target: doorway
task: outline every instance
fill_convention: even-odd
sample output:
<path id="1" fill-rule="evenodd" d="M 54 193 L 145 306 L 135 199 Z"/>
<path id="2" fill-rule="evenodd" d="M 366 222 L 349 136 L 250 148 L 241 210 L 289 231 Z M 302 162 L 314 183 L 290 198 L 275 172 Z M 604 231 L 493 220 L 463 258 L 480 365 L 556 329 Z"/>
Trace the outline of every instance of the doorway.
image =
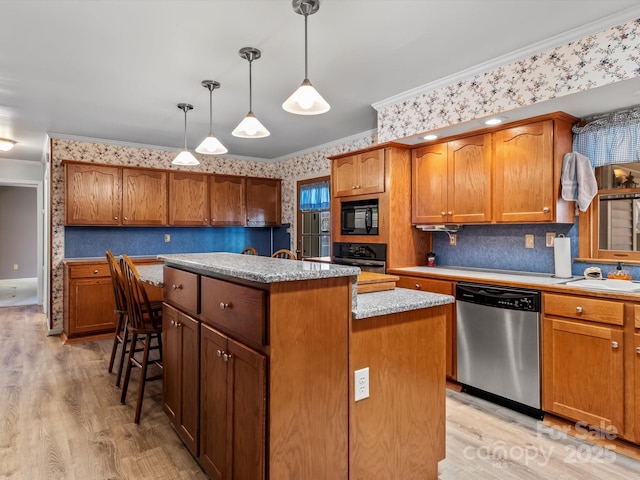
<path id="1" fill-rule="evenodd" d="M 305 180 L 297 181 L 297 249 L 296 253 L 299 259 L 325 257 L 329 258 L 331 254 L 330 237 L 330 177 L 326 176 Z"/>

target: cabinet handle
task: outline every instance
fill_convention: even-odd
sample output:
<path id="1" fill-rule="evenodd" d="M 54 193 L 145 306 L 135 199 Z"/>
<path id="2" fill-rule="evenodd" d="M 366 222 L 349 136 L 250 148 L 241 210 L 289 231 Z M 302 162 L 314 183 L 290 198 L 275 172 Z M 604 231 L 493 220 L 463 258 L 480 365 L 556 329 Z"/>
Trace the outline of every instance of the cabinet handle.
<path id="1" fill-rule="evenodd" d="M 640 347 L 636 347 L 636 353 L 640 354 Z"/>
<path id="2" fill-rule="evenodd" d="M 171 326 L 175 326 L 175 323 L 177 323 L 173 320 L 171 320 L 170 323 Z"/>
<path id="3" fill-rule="evenodd" d="M 220 357 L 221 357 L 223 353 L 222 351 L 218 349 L 217 352 L 217 356 Z"/>
<path id="4" fill-rule="evenodd" d="M 449 216 L 453 215 L 452 214 L 452 211 L 448 211 L 447 214 Z"/>
<path id="5" fill-rule="evenodd" d="M 118 216 L 114 216 L 114 220 L 118 220 Z"/>
<path id="6" fill-rule="evenodd" d="M 446 212 L 442 211 L 441 214 L 441 216 L 445 216 L 446 214 Z"/>
<path id="7" fill-rule="evenodd" d="M 93 272 L 94 274 L 98 274 L 98 270 L 96 268 Z"/>
<path id="8" fill-rule="evenodd" d="M 124 217 L 125 222 L 127 219 L 128 221 L 128 217 Z"/>
<path id="9" fill-rule="evenodd" d="M 182 325 L 181 323 L 177 322 L 175 322 L 174 327 L 177 328 L 181 327 Z"/>
<path id="10" fill-rule="evenodd" d="M 581 306 L 577 306 L 576 308 L 576 312 L 580 314 L 581 313 L 583 312 L 583 308 Z"/>
<path id="11" fill-rule="evenodd" d="M 543 209 L 543 213 L 549 213 L 550 209 L 548 207 L 544 207 Z"/>
<path id="12" fill-rule="evenodd" d="M 181 290 L 183 288 L 181 284 L 175 285 L 177 284 L 172 284 L 172 289 L 175 290 Z"/>
<path id="13" fill-rule="evenodd" d="M 231 354 L 224 353 L 222 356 L 223 360 L 226 362 L 228 362 L 231 358 Z"/>
<path id="14" fill-rule="evenodd" d="M 220 302 L 220 309 L 223 310 L 230 308 L 230 304 L 222 302 Z"/>
<path id="15" fill-rule="evenodd" d="M 613 349 L 617 349 L 619 346 L 619 345 L 617 341 L 613 341 L 612 340 L 611 345 Z"/>
<path id="16" fill-rule="evenodd" d="M 204 222 L 207 222 L 209 220 L 206 218 L 204 218 Z"/>
<path id="17" fill-rule="evenodd" d="M 415 285 L 415 289 L 416 289 L 420 290 L 421 288 L 420 284 L 416 283 Z"/>

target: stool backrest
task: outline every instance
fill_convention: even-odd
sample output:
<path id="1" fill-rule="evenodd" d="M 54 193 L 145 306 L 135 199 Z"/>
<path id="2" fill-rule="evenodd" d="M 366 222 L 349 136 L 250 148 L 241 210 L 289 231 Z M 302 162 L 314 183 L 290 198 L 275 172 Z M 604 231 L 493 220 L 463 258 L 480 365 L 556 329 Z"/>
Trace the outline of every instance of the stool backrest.
<path id="1" fill-rule="evenodd" d="M 127 255 L 123 254 L 121 261 L 121 269 L 123 273 L 124 283 L 124 288 L 126 296 L 130 326 L 135 329 L 143 329 L 146 327 L 157 329 L 161 327 L 161 319 L 153 308 L 147 294 L 143 283 L 140 279 L 136 267 Z"/>
<path id="2" fill-rule="evenodd" d="M 291 251 L 287 249 L 280 249 L 272 254 L 271 257 L 275 258 L 279 258 L 297 260 L 297 258 L 295 254 Z"/>
<path id="3" fill-rule="evenodd" d="M 114 293 L 115 309 L 118 312 L 126 312 L 126 300 L 123 283 L 122 273 L 118 261 L 110 250 L 106 250 L 106 256 L 110 271 L 113 289 Z"/>

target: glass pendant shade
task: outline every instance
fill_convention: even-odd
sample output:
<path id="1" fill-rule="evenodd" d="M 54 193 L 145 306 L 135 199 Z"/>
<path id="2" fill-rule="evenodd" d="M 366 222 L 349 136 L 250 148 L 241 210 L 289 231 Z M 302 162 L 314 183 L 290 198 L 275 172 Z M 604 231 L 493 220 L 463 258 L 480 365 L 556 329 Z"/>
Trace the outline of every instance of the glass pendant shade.
<path id="1" fill-rule="evenodd" d="M 14 146 L 16 142 L 12 140 L 8 139 L 0 138 L 0 151 L 7 152 L 5 151 L 10 151 Z"/>
<path id="2" fill-rule="evenodd" d="M 173 165 L 192 166 L 199 165 L 199 161 L 187 150 L 183 150 L 178 154 L 172 162 Z"/>
<path id="3" fill-rule="evenodd" d="M 206 155 L 220 155 L 228 152 L 228 150 L 214 134 L 212 126 L 212 93 L 214 89 L 220 88 L 220 83 L 212 80 L 202 80 L 201 85 L 209 90 L 210 98 L 210 129 L 209 134 L 198 146 L 195 151 L 198 153 Z"/>
<path id="4" fill-rule="evenodd" d="M 217 155 L 223 154 L 228 152 L 228 150 L 211 132 L 201 143 L 196 149 L 196 152 L 207 155 Z"/>
<path id="5" fill-rule="evenodd" d="M 251 110 L 240 123 L 232 132 L 233 136 L 244 138 L 263 138 L 269 136 L 270 132 L 264 126 L 255 116 Z"/>
<path id="6" fill-rule="evenodd" d="M 193 105 L 184 103 L 181 103 L 176 106 L 184 112 L 184 149 L 176 156 L 172 162 L 173 165 L 188 166 L 192 166 L 199 165 L 199 161 L 188 151 L 187 146 L 187 112 L 193 109 Z"/>
<path id="7" fill-rule="evenodd" d="M 282 104 L 282 108 L 286 111 L 294 114 L 305 115 L 313 115 L 325 113 L 330 110 L 330 106 L 311 84 L 308 79 L 305 79 L 299 88 Z"/>

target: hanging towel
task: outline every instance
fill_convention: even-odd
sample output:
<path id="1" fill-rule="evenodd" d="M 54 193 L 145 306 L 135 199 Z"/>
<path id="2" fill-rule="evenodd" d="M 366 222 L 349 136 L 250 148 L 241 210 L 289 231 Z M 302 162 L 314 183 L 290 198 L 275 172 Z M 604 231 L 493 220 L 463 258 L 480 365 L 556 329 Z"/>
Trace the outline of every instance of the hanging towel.
<path id="1" fill-rule="evenodd" d="M 564 155 L 561 179 L 562 193 L 562 199 L 569 201 L 577 201 L 578 207 L 580 211 L 585 212 L 588 208 L 592 200 L 597 193 L 597 184 L 593 169 L 588 158 L 580 153 L 572 152 Z"/>

